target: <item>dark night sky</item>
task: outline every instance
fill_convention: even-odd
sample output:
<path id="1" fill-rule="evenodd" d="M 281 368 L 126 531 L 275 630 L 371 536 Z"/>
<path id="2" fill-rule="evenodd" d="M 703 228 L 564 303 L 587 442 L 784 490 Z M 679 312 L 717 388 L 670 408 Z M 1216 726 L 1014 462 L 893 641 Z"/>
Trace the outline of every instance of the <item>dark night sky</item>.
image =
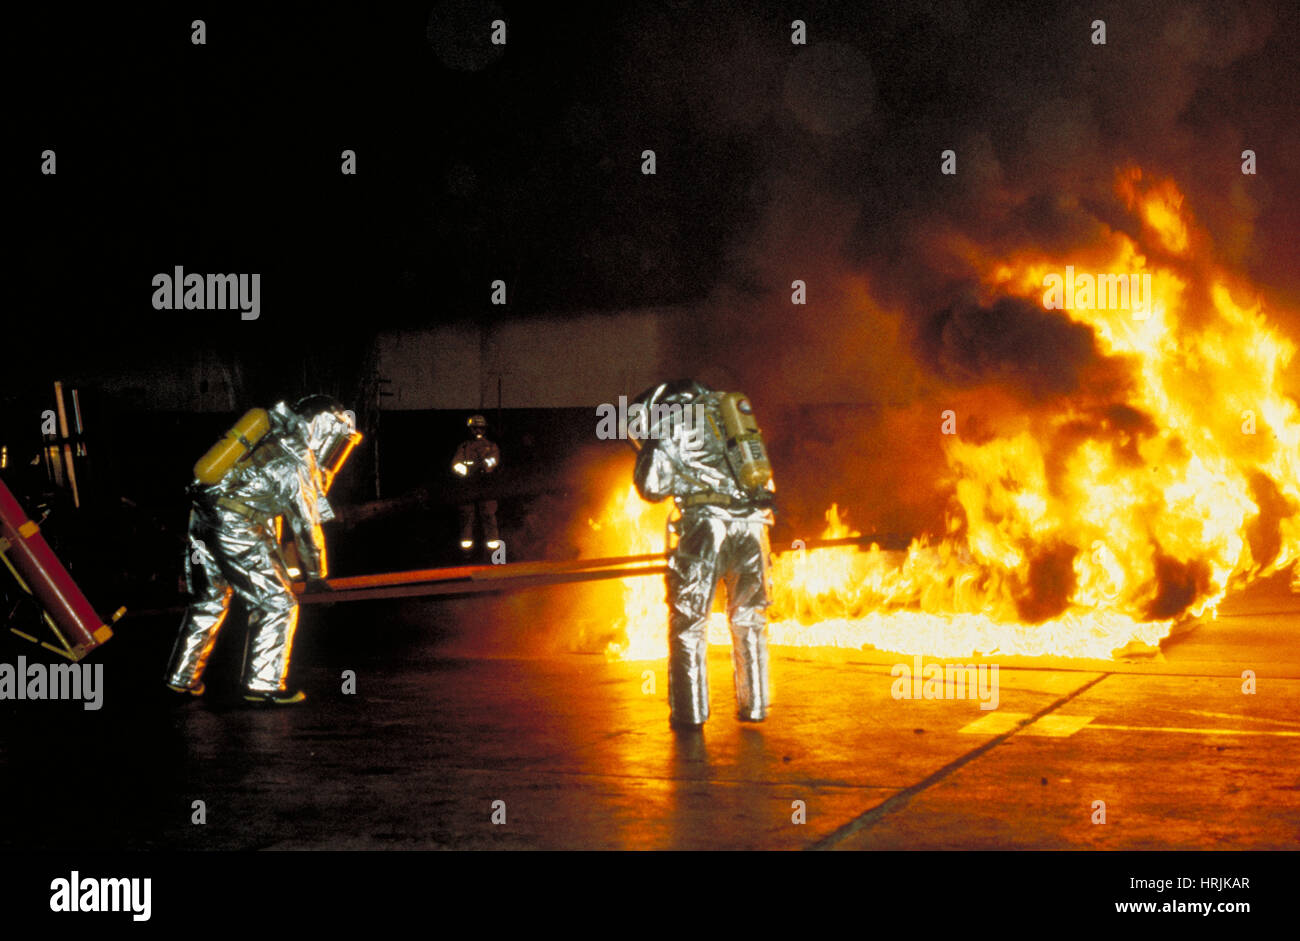
<path id="1" fill-rule="evenodd" d="M 379 322 L 413 324 L 488 312 L 486 283 L 498 276 L 510 281 L 512 313 L 679 301 L 697 295 L 715 279 L 729 230 L 738 223 L 750 156 L 744 142 L 682 126 L 671 108 L 647 109 L 636 76 L 620 75 L 620 48 L 601 42 L 615 17 L 541 17 L 528 6 L 510 12 L 510 54 L 470 72 L 445 67 L 429 39 L 429 6 L 208 16 L 208 46 L 190 45 L 190 14 L 105 12 L 71 22 L 51 12 L 28 30 L 25 43 L 49 80 L 29 85 L 19 121 L 25 167 L 45 145 L 58 150 L 58 181 L 34 177 L 21 191 L 28 306 L 49 307 L 104 335 L 185 332 L 181 318 L 149 309 L 147 285 L 152 274 L 180 263 L 195 271 L 262 271 L 265 308 L 332 312 L 365 329 Z M 674 166 L 648 187 L 639 174 L 640 150 L 657 147 Z M 339 151 L 358 150 L 358 177 L 339 174 Z M 457 53 L 453 44 L 443 58 L 474 65 L 473 54 Z M 284 314 L 259 326 L 275 331 Z"/>
<path id="2" fill-rule="evenodd" d="M 1223 251 L 1280 298 L 1300 299 L 1300 246 L 1295 167 L 1300 166 L 1300 115 L 1294 83 L 1298 15 L 1294 4 L 1007 4 L 906 2 L 890 4 L 712 4 L 667 0 L 582 8 L 456 0 L 439 4 L 297 4 L 249 13 L 42 6 L 10 29 L 25 55 L 8 150 L 20 236 L 7 313 L 11 339 L 26 344 L 35 370 L 77 352 L 98 357 L 177 356 L 194 339 L 248 353 L 325 316 L 341 327 L 319 349 L 360 347 L 376 327 L 490 316 L 487 283 L 507 279 L 513 316 L 671 304 L 698 305 L 716 335 L 743 325 L 760 344 L 795 333 L 817 355 L 834 355 L 838 343 L 816 323 L 775 322 L 765 311 L 788 300 L 790 277 L 869 272 L 877 300 L 913 308 L 920 324 L 960 300 L 963 276 L 928 255 L 926 234 L 939 226 L 996 248 L 1069 243 L 1113 211 L 1107 196 L 1116 166 L 1132 161 L 1178 180 Z M 151 310 L 149 278 L 178 263 L 193 271 L 259 271 L 264 277 L 262 321 L 245 325 L 235 315 Z M 485 23 L 500 15 L 510 24 L 505 53 L 485 44 Z M 1243 185 L 1237 166 L 1244 145 L 1260 152 L 1261 175 Z M 959 176 L 940 177 L 937 154 L 948 146 L 960 152 Z M 58 178 L 37 174 L 39 152 L 58 150 Z M 358 150 L 359 176 L 338 173 L 340 150 Z M 790 45 L 789 22 L 808 22 L 809 46 Z M 1089 44 L 1089 22 L 1107 19 L 1108 45 Z M 208 45 L 192 46 L 189 22 L 205 15 Z M 657 151 L 658 175 L 640 174 L 640 152 Z"/>

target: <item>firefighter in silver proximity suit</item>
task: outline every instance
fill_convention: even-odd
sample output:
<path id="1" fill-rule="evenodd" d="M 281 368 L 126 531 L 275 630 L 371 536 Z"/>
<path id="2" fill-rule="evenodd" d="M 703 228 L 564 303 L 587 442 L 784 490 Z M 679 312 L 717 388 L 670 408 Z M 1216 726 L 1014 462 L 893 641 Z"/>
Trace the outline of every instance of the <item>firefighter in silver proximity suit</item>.
<path id="1" fill-rule="evenodd" d="M 672 525 L 679 538 L 668 562 L 670 723 L 678 727 L 700 727 L 710 715 L 707 670 L 707 624 L 719 580 L 727 588 L 729 623 L 733 639 L 733 668 L 739 720 L 757 722 L 766 718 L 770 699 L 765 607 L 769 604 L 768 585 L 769 549 L 767 527 L 773 524 L 771 471 L 760 486 L 753 477 L 743 485 L 729 449 L 735 446 L 720 415 L 720 406 L 727 395 L 749 407 L 740 395 L 715 392 L 692 379 L 661 384 L 641 394 L 633 405 L 640 408 L 640 442 L 635 420 L 628 432 L 639 452 L 634 471 L 638 494 L 653 503 L 672 496 L 681 515 Z"/>
<path id="2" fill-rule="evenodd" d="M 186 584 L 191 600 L 170 660 L 166 681 L 172 692 L 197 696 L 204 692 L 202 676 L 235 592 L 247 603 L 249 631 L 243 679 L 246 700 L 253 703 L 286 704 L 302 701 L 306 695 L 286 688 L 299 607 L 277 536 L 276 518 L 281 516 L 291 531 L 304 576 L 310 587 L 322 587 L 327 570 L 321 523 L 334 518 L 324 492 L 358 438 L 352 416 L 330 397 L 315 395 L 290 405 L 282 401 L 268 410 L 269 427 L 245 458 L 237 462 L 216 484 L 204 485 L 197 479 L 190 485 L 192 504 L 189 524 Z"/>

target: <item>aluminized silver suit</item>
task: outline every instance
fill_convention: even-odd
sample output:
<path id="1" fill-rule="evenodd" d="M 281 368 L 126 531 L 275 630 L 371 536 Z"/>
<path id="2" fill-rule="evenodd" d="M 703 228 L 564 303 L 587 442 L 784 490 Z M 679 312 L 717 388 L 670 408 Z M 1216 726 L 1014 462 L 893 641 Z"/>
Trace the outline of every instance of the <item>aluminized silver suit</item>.
<path id="1" fill-rule="evenodd" d="M 271 429 L 250 456 L 213 485 L 191 484 L 192 504 L 189 522 L 186 586 L 191 598 L 168 668 L 167 683 L 177 689 L 197 690 L 235 591 L 248 603 L 249 639 L 242 682 L 248 693 L 284 692 L 299 609 L 276 535 L 276 517 L 281 517 L 292 532 L 305 579 L 324 578 L 327 569 L 321 523 L 334 517 L 324 492 L 329 484 L 321 472 L 328 456 L 355 432 L 349 415 L 329 410 L 303 417 L 282 401 L 270 409 Z"/>
<path id="2" fill-rule="evenodd" d="M 770 694 L 765 609 L 769 603 L 768 580 L 769 548 L 767 530 L 774 520 L 766 501 L 749 494 L 737 483 L 727 462 L 721 417 L 716 411 L 720 394 L 692 382 L 659 385 L 637 399 L 653 413 L 660 406 L 683 405 L 680 415 L 647 423 L 648 436 L 641 447 L 635 467 L 635 484 L 642 498 L 656 502 L 672 496 L 681 514 L 672 527 L 679 537 L 668 564 L 670 719 L 674 725 L 687 726 L 704 724 L 710 713 L 707 668 L 707 625 L 718 582 L 727 588 L 729 624 L 733 640 L 733 669 L 739 719 L 759 722 L 767 716 Z"/>

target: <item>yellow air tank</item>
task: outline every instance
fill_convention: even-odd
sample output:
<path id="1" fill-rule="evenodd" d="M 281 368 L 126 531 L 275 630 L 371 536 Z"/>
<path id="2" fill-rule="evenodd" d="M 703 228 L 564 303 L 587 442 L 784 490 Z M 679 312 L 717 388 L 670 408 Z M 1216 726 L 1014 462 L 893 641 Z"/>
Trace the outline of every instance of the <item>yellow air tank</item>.
<path id="1" fill-rule="evenodd" d="M 213 446 L 194 466 L 194 475 L 204 485 L 213 485 L 220 481 L 231 468 L 248 455 L 270 428 L 269 413 L 263 408 L 254 408 L 246 412 L 218 443 Z"/>
<path id="2" fill-rule="evenodd" d="M 757 491 L 764 489 L 771 478 L 772 470 L 757 422 L 748 398 L 742 393 L 732 392 L 723 395 L 719 404 L 727 439 L 726 443 L 728 457 L 739 482 L 746 490 Z"/>

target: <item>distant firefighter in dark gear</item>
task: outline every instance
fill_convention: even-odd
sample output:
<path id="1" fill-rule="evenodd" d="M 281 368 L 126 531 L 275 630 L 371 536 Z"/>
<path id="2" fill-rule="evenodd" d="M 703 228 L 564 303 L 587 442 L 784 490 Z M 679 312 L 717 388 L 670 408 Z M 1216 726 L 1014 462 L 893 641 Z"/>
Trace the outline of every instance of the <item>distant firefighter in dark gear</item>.
<path id="1" fill-rule="evenodd" d="M 454 474 L 469 487 L 473 487 L 472 499 L 467 499 L 459 505 L 460 529 L 460 548 L 467 553 L 475 549 L 476 519 L 482 526 L 483 537 L 489 550 L 496 550 L 501 544 L 496 516 L 497 500 L 484 498 L 483 486 L 500 465 L 499 447 L 485 436 L 487 421 L 482 415 L 473 415 L 466 421 L 473 437 L 460 444 L 455 454 L 452 467 Z"/>
<path id="2" fill-rule="evenodd" d="M 248 607 L 249 637 L 242 680 L 246 700 L 255 703 L 286 704 L 301 701 L 305 695 L 286 688 L 299 604 L 292 590 L 292 575 L 301 574 L 311 587 L 321 586 L 328 571 L 321 523 L 334 518 L 325 493 L 359 438 L 352 415 L 330 397 L 314 394 L 290 406 L 283 401 L 268 409 L 252 409 L 196 464 L 188 532 L 186 584 L 191 600 L 172 654 L 165 683 L 177 694 L 202 695 L 202 676 L 235 592 Z M 302 572 L 290 571 L 277 538 L 281 519 L 289 527 Z"/>
<path id="3" fill-rule="evenodd" d="M 770 554 L 767 529 L 773 524 L 771 468 L 748 400 L 743 394 L 718 392 L 690 379 L 655 385 L 638 397 L 629 410 L 629 437 L 639 452 L 634 471 L 636 488 L 643 498 L 654 503 L 672 496 L 680 516 L 671 525 L 678 538 L 668 564 L 670 722 L 677 727 L 700 727 L 710 715 L 707 669 L 707 627 L 718 581 L 725 583 L 733 645 L 733 668 L 739 720 L 755 722 L 767 718 L 770 697 L 765 607 L 769 604 L 768 569 Z"/>

